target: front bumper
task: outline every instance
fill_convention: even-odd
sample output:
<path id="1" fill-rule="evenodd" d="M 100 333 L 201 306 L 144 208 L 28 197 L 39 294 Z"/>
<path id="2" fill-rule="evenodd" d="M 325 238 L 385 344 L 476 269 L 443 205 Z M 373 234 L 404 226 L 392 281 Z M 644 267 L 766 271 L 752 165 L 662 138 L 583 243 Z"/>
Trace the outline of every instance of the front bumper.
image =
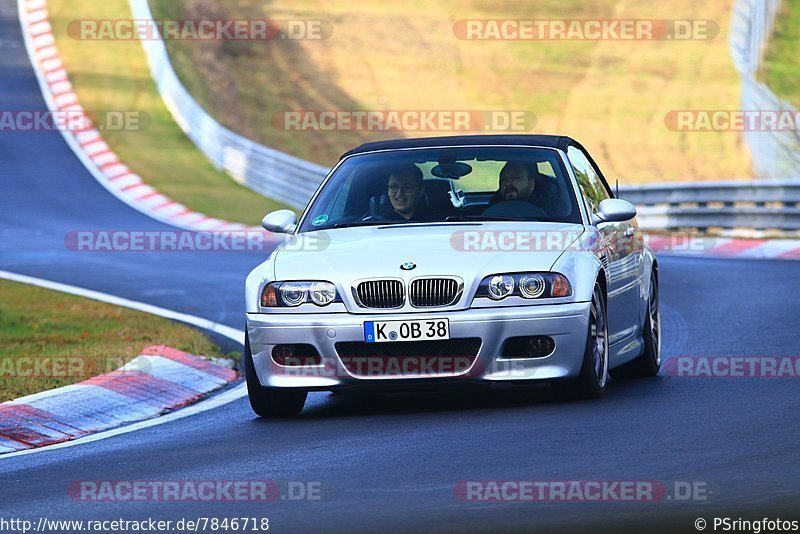
<path id="1" fill-rule="evenodd" d="M 378 380 L 410 382 L 443 380 L 493 382 L 558 379 L 577 375 L 581 369 L 588 331 L 590 302 L 564 304 L 474 309 L 454 311 L 394 314 L 355 315 L 346 313 L 290 314 L 247 314 L 247 329 L 255 371 L 262 386 L 313 389 L 334 389 L 368 384 L 375 385 Z M 358 376 L 351 373 L 343 363 L 336 350 L 336 342 L 364 342 L 363 322 L 367 321 L 420 320 L 449 318 L 451 339 L 479 337 L 482 341 L 477 356 L 469 369 L 453 373 L 395 376 Z M 519 336 L 550 336 L 555 342 L 555 350 L 550 356 L 535 358 L 500 359 L 501 349 L 508 338 Z M 274 363 L 271 350 L 278 344 L 299 344 L 312 344 L 322 357 L 322 365 L 302 368 L 289 368 Z"/>

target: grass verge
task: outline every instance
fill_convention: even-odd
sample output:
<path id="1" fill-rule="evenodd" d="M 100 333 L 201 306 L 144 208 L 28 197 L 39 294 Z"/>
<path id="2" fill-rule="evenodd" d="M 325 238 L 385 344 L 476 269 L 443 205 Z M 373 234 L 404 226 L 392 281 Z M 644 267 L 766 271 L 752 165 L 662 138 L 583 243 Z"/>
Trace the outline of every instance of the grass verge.
<path id="1" fill-rule="evenodd" d="M 776 20 L 774 32 L 765 55 L 761 75 L 762 79 L 776 95 L 789 101 L 796 107 L 800 107 L 800 0 L 784 0 Z"/>
<path id="2" fill-rule="evenodd" d="M 264 197 L 237 183 L 225 174 L 216 170 L 173 120 L 161 98 L 152 79 L 139 41 L 95 41 L 73 39 L 67 32 L 69 22 L 78 19 L 131 19 L 127 0 L 47 0 L 59 51 L 81 103 L 86 110 L 133 110 L 148 113 L 150 120 L 148 127 L 140 131 L 105 131 L 104 138 L 121 159 L 148 183 L 171 198 L 194 210 L 219 218 L 258 226 L 266 212 L 287 207 L 281 203 Z"/>
<path id="3" fill-rule="evenodd" d="M 148 345 L 167 345 L 190 353 L 207 356 L 223 356 L 217 346 L 201 332 L 192 328 L 160 317 L 75 296 L 10 281 L 0 280 L 0 402 L 37 392 L 78 382 L 99 374 L 113 370 L 140 354 L 141 349 Z"/>
<path id="4" fill-rule="evenodd" d="M 733 66 L 728 45 L 732 0 L 541 0 L 535 2 L 464 0 L 386 2 L 382 0 L 345 0 L 329 4 L 315 0 L 290 0 L 209 2 L 205 0 L 149 0 L 156 19 L 307 19 L 327 21 L 334 29 L 328 40 L 222 41 L 167 41 L 172 63 L 188 90 L 218 121 L 252 139 L 324 165 L 331 165 L 343 151 L 364 141 L 437 134 L 429 131 L 286 131 L 272 124 L 274 114 L 289 110 L 528 110 L 537 116 L 536 132 L 572 135 L 586 145 L 610 179 L 618 177 L 622 183 L 713 180 L 751 177 L 749 160 L 739 132 L 675 132 L 666 127 L 664 117 L 673 110 L 723 110 L 739 108 L 740 78 Z M 709 39 L 644 41 L 605 40 L 589 41 L 465 41 L 454 36 L 454 22 L 466 19 L 576 20 L 605 19 L 707 20 L 721 31 Z"/>

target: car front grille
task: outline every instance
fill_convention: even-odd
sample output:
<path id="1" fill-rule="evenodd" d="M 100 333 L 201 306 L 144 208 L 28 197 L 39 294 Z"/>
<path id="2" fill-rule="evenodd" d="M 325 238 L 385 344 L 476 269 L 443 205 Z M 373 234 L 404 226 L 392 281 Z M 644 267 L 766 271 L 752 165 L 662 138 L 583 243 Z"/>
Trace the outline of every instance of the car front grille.
<path id="1" fill-rule="evenodd" d="M 411 281 L 410 296 L 411 304 L 416 307 L 429 307 L 446 306 L 454 303 L 459 296 L 459 284 L 457 280 L 449 278 L 424 278 Z"/>
<path id="2" fill-rule="evenodd" d="M 458 339 L 421 341 L 376 343 L 354 342 L 340 342 L 335 345 L 338 356 L 350 374 L 363 378 L 386 377 L 451 376 L 463 374 L 471 368 L 478 354 L 481 344 L 481 338 L 462 338 Z"/>
<path id="3" fill-rule="evenodd" d="M 405 300 L 405 293 L 403 282 L 399 280 L 371 280 L 359 283 L 356 289 L 356 295 L 361 306 L 369 308 L 389 309 L 402 307 Z"/>

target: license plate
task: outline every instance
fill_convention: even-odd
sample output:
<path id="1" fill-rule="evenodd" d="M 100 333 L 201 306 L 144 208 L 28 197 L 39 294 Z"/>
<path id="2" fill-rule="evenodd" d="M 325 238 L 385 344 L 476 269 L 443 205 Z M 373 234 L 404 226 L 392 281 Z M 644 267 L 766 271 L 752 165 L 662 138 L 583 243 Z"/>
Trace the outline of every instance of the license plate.
<path id="1" fill-rule="evenodd" d="M 408 320 L 379 322 L 381 321 L 368 321 L 364 323 L 364 336 L 365 342 L 370 343 L 407 341 L 437 340 L 449 339 L 449 319 L 431 319 L 429 320 Z"/>

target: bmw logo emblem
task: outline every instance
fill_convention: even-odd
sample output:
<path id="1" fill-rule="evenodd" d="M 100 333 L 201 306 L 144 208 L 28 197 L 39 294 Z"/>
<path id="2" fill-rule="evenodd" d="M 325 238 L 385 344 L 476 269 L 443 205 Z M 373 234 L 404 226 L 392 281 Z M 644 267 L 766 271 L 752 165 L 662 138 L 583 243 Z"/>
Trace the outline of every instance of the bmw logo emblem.
<path id="1" fill-rule="evenodd" d="M 415 263 L 411 262 L 405 262 L 399 267 L 403 270 L 407 271 L 415 269 L 416 265 Z"/>

